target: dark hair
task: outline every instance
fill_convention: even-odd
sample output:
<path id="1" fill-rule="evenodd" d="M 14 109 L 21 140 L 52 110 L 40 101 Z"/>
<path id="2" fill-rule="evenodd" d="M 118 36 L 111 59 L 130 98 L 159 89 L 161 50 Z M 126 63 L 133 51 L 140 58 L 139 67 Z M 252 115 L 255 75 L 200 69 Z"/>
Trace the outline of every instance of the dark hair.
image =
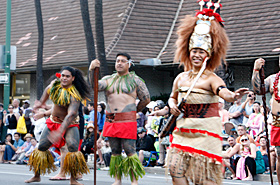
<path id="1" fill-rule="evenodd" d="M 89 111 L 87 107 L 85 105 L 83 108 L 83 111 L 85 115 L 89 115 Z"/>
<path id="2" fill-rule="evenodd" d="M 117 54 L 116 57 L 117 58 L 119 56 L 123 56 L 127 57 L 127 60 L 130 60 L 131 58 L 129 54 L 127 53 L 121 53 L 121 52 Z"/>
<path id="3" fill-rule="evenodd" d="M 255 104 L 255 103 L 259 105 L 260 106 L 261 106 L 260 102 L 255 101 L 253 104 Z M 252 107 L 252 112 L 255 113 L 254 109 Z M 261 112 L 261 109 L 259 107 L 259 112 Z"/>
<path id="4" fill-rule="evenodd" d="M 22 135 L 20 133 L 16 132 L 15 131 L 14 136 L 17 135 L 20 137 Z"/>
<path id="5" fill-rule="evenodd" d="M 237 126 L 239 127 L 243 127 L 246 132 L 246 126 L 242 124 Z"/>
<path id="6" fill-rule="evenodd" d="M 73 82 L 73 83 L 83 99 L 86 99 L 84 98 L 89 97 L 90 93 L 89 87 L 85 80 L 84 80 L 82 71 L 78 69 L 68 66 L 61 68 L 61 73 L 64 70 L 66 70 L 70 72 L 75 78 Z"/>
<path id="7" fill-rule="evenodd" d="M 8 133 L 9 134 L 6 134 L 5 138 L 7 138 L 7 136 L 10 136 L 12 140 L 12 134 Z"/>
<path id="8" fill-rule="evenodd" d="M 97 105 L 100 105 L 102 109 L 100 113 L 101 115 L 101 119 L 105 113 L 105 109 L 106 107 L 104 103 L 100 103 Z"/>
<path id="9" fill-rule="evenodd" d="M 34 139 L 35 140 L 37 141 L 35 137 L 31 137 L 30 140 Z"/>
<path id="10" fill-rule="evenodd" d="M 93 132 L 89 132 L 89 128 L 88 130 L 87 128 L 86 133 L 84 137 L 84 141 L 85 140 L 89 138 L 91 138 L 92 135 L 94 135 L 94 130 Z"/>
<path id="11" fill-rule="evenodd" d="M 4 107 L 2 102 L 1 104 L 0 102 L 0 107 L 4 108 L 2 107 Z"/>
<path id="12" fill-rule="evenodd" d="M 91 103 L 90 101 L 89 106 L 94 107 L 94 103 L 92 101 Z"/>

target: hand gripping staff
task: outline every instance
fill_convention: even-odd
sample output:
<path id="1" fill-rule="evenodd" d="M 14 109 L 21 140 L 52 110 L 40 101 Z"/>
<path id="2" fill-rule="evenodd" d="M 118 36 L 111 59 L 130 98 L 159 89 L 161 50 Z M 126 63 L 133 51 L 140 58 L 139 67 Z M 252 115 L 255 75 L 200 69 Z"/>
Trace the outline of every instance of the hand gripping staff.
<path id="1" fill-rule="evenodd" d="M 267 117 L 267 112 L 266 99 L 266 95 L 265 95 L 266 93 L 264 80 L 265 78 L 264 69 L 263 65 L 259 72 L 261 81 L 261 91 L 263 104 L 264 112 L 265 129 L 266 135 L 266 140 L 268 152 L 269 167 L 270 173 L 271 185 L 273 185 L 273 180 L 271 168 L 271 164 L 270 160 L 271 162 L 270 155 L 270 144 L 268 136 Z"/>
<path id="2" fill-rule="evenodd" d="M 177 105 L 179 110 L 182 110 L 182 107 L 185 102 L 186 102 L 187 98 L 191 92 L 195 85 L 198 80 L 204 71 L 206 67 L 207 63 L 208 57 L 205 57 L 201 68 L 194 80 L 194 81 L 187 92 L 187 93 L 183 99 L 182 97 L 182 101 Z M 178 116 L 171 115 L 168 120 L 168 121 L 161 132 L 160 135 L 161 138 L 166 137 L 168 133 L 173 131 L 176 125 L 176 121 L 178 117 L 181 117 L 182 113 Z"/>

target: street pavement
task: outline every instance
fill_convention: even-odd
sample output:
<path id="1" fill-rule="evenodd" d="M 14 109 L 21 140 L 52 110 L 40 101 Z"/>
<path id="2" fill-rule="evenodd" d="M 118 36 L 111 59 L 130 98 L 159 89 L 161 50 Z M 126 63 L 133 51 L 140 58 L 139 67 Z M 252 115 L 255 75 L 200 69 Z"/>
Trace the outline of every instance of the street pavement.
<path id="1" fill-rule="evenodd" d="M 0 164 L 0 185 L 27 185 L 23 181 L 32 177 L 32 172 L 30 172 L 28 167 L 25 165 L 3 164 Z M 172 183 L 170 176 L 167 177 L 163 174 L 159 174 L 152 171 L 154 170 L 147 170 L 148 172 L 143 178 L 139 180 L 139 185 L 171 185 Z M 97 185 L 110 185 L 115 181 L 108 175 L 108 171 L 103 171 L 97 170 Z M 57 174 L 53 173 L 48 175 L 42 176 L 41 182 L 37 183 L 32 183 L 32 185 L 49 185 L 47 184 L 65 185 L 69 184 L 69 181 L 50 181 L 49 178 Z M 222 185 L 269 185 L 269 182 L 251 181 L 245 181 L 247 182 L 242 181 L 224 180 Z M 82 181 L 79 182 L 88 185 L 93 185 L 93 170 L 91 169 L 89 174 L 84 176 Z M 130 182 L 128 178 L 124 178 L 123 185 L 130 185 Z M 279 183 L 274 182 L 275 185 Z"/>

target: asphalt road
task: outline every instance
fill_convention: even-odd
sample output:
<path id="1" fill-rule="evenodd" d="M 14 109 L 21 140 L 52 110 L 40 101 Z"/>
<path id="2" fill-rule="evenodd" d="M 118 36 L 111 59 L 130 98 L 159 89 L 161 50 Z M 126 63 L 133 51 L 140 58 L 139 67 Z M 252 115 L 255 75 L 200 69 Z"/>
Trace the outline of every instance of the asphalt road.
<path id="1" fill-rule="evenodd" d="M 29 171 L 28 167 L 24 165 L 4 164 L 0 164 L 0 185 L 27 185 L 23 181 L 32 177 L 32 172 Z M 171 185 L 172 183 L 171 178 L 166 176 L 162 174 L 157 174 L 147 173 L 144 178 L 139 180 L 139 185 Z M 97 170 L 97 185 L 111 185 L 114 180 L 108 175 L 108 171 L 103 171 Z M 52 173 L 41 178 L 41 182 L 37 183 L 31 183 L 34 185 L 46 185 L 51 184 L 64 185 L 68 185 L 70 181 L 50 181 L 49 178 L 57 174 L 56 173 Z M 267 185 L 271 184 L 267 182 L 252 181 L 244 182 L 240 181 L 224 180 L 223 185 Z M 93 185 L 93 170 L 91 170 L 89 175 L 85 175 L 83 178 L 83 181 L 79 181 L 86 185 Z M 125 178 L 123 181 L 123 185 L 130 185 L 129 179 Z M 275 182 L 274 184 L 279 184 Z"/>

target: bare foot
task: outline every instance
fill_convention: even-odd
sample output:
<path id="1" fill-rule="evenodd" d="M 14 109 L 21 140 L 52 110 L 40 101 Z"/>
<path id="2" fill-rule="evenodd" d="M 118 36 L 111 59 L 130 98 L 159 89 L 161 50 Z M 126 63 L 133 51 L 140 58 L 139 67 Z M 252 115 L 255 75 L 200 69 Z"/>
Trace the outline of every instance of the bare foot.
<path id="1" fill-rule="evenodd" d="M 111 185 L 122 185 L 121 180 L 115 179 L 115 182 Z"/>
<path id="2" fill-rule="evenodd" d="M 28 180 L 25 180 L 25 183 L 38 182 L 42 181 L 41 180 L 40 176 L 34 176 Z"/>
<path id="3" fill-rule="evenodd" d="M 59 173 L 53 177 L 49 178 L 49 180 L 54 180 L 52 181 L 61 180 L 67 180 L 66 175 L 64 174 Z"/>
<path id="4" fill-rule="evenodd" d="M 75 179 L 76 178 L 71 177 L 70 180 L 70 184 L 73 185 L 84 185 L 80 183 Z"/>

